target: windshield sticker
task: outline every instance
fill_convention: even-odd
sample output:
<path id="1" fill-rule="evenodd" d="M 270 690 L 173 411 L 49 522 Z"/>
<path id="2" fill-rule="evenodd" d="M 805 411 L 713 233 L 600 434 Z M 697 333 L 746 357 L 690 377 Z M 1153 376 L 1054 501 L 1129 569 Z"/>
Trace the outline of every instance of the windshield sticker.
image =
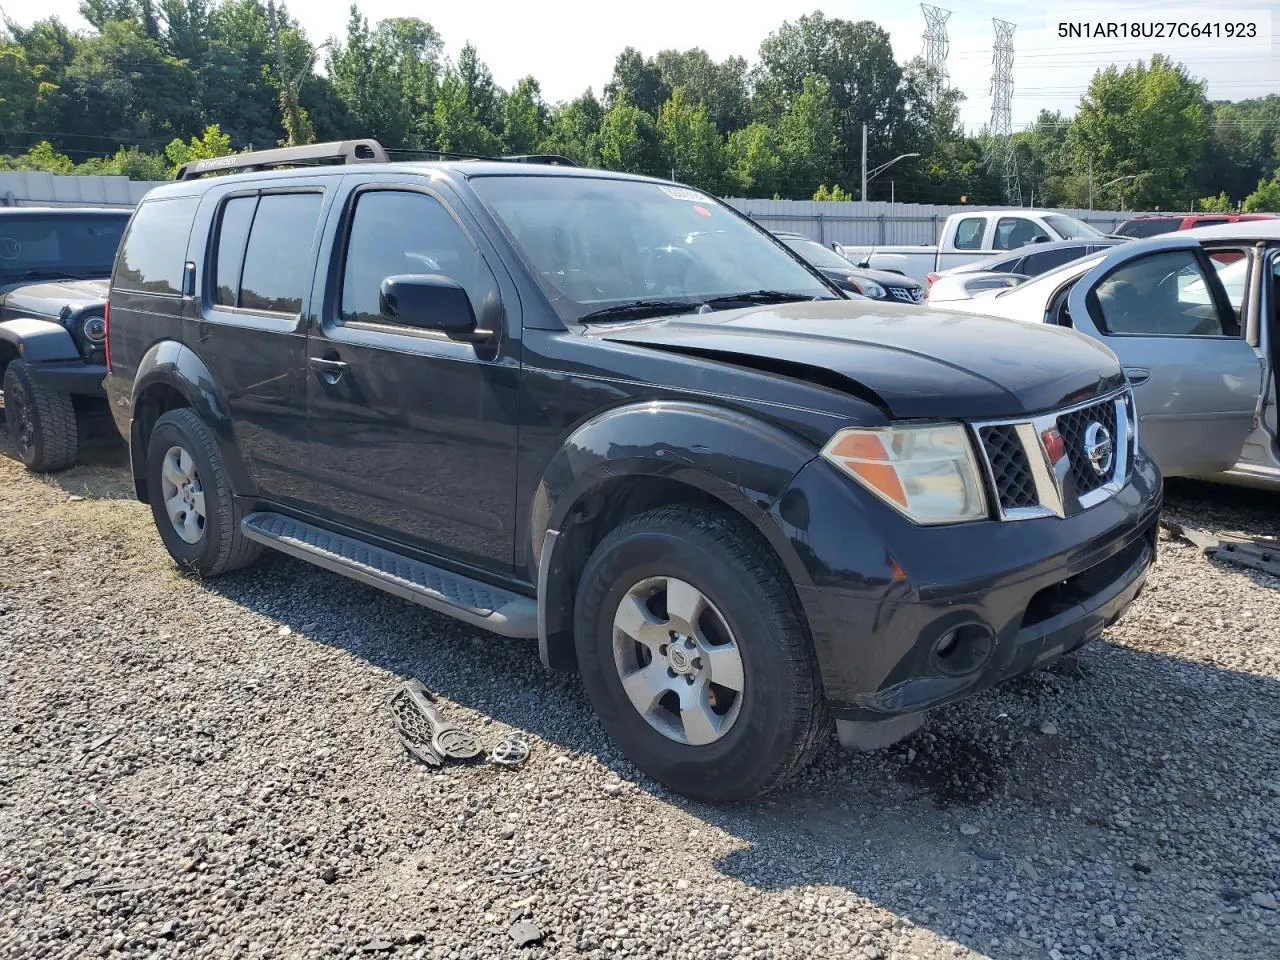
<path id="1" fill-rule="evenodd" d="M 696 203 L 701 201 L 705 198 L 695 191 L 680 187 L 661 185 L 660 190 L 674 199 L 688 201 Z"/>
<path id="2" fill-rule="evenodd" d="M 702 205 L 696 205 L 692 207 L 693 211 L 705 217 L 712 217 L 712 212 Z"/>

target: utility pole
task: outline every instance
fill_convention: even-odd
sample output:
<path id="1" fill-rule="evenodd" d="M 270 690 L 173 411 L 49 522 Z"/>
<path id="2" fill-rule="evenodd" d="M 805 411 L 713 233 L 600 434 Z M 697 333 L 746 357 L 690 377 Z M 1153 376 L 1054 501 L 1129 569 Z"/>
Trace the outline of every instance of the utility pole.
<path id="1" fill-rule="evenodd" d="M 867 127 L 865 123 L 862 126 L 861 153 L 861 188 L 860 199 L 865 202 L 867 199 Z"/>
<path id="2" fill-rule="evenodd" d="M 895 194 L 896 182 L 891 179 L 891 204 L 895 203 Z"/>
<path id="3" fill-rule="evenodd" d="M 926 29 L 923 34 L 924 48 L 923 56 L 931 71 L 935 85 L 931 93 L 931 99 L 936 103 L 938 97 L 946 87 L 949 79 L 946 62 L 949 51 L 949 41 L 946 24 L 951 15 L 951 11 L 932 5 L 920 3 L 926 22 Z"/>

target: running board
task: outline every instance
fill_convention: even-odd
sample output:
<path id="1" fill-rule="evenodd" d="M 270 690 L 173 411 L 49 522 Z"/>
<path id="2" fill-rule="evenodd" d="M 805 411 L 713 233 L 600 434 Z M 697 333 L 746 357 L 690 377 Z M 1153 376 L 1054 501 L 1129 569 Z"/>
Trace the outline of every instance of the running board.
<path id="1" fill-rule="evenodd" d="M 243 518 L 242 531 L 250 539 L 333 572 L 346 576 L 468 623 L 511 638 L 534 638 L 538 636 L 537 607 L 535 600 L 401 555 L 276 513 L 258 512 Z"/>

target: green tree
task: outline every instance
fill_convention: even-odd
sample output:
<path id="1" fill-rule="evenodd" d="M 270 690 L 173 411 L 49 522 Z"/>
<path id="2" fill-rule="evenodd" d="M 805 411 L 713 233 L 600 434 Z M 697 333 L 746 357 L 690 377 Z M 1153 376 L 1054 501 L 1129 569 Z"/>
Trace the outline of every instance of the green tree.
<path id="1" fill-rule="evenodd" d="M 200 137 L 193 137 L 186 143 L 179 139 L 173 139 L 163 151 L 175 170 L 186 163 L 229 155 L 233 152 L 230 137 L 222 133 L 217 125 L 211 125 L 205 129 Z"/>
<path id="2" fill-rule="evenodd" d="M 663 176 L 661 150 L 652 116 L 621 95 L 603 116 L 600 131 L 600 149 L 602 166 L 619 171 Z"/>
<path id="3" fill-rule="evenodd" d="M 838 184 L 833 184 L 830 189 L 825 184 L 821 184 L 818 189 L 813 195 L 812 200 L 817 201 L 849 201 L 855 199 L 851 193 L 847 192 Z"/>
<path id="4" fill-rule="evenodd" d="M 726 145 L 727 175 L 730 190 L 735 196 L 752 197 L 772 197 L 779 189 L 783 162 L 779 151 L 778 138 L 770 125 L 757 121 L 730 134 Z"/>
<path id="5" fill-rule="evenodd" d="M 668 101 L 662 106 L 657 123 L 659 138 L 665 150 L 667 163 L 672 169 L 675 178 L 692 184 L 708 192 L 720 192 L 723 185 L 725 162 L 722 138 L 703 105 L 689 102 L 682 87 L 676 87 Z"/>
<path id="6" fill-rule="evenodd" d="M 41 141 L 26 152 L 11 159 L 11 168 L 17 170 L 30 170 L 62 175 L 71 175 L 74 171 L 74 163 L 69 156 L 56 152 L 49 141 Z"/>
<path id="7" fill-rule="evenodd" d="M 434 126 L 436 134 L 436 150 L 488 156 L 501 151 L 501 133 L 503 128 L 499 107 L 500 92 L 487 68 L 479 59 L 474 46 L 468 44 L 461 50 L 457 63 L 447 65 L 444 70 L 434 113 Z"/>
<path id="8" fill-rule="evenodd" d="M 502 141 L 502 150 L 515 154 L 533 153 L 543 138 L 547 119 L 547 108 L 542 98 L 539 82 L 530 75 L 518 81 L 515 87 L 503 100 L 502 111 L 503 122 Z"/>
<path id="9" fill-rule="evenodd" d="M 657 115 L 662 105 L 670 97 L 671 91 L 657 66 L 645 60 L 642 54 L 634 48 L 628 46 L 616 58 L 612 79 L 604 88 L 604 104 L 610 109 L 624 100 L 653 117 Z"/>
<path id="10" fill-rule="evenodd" d="M 778 125 L 779 137 L 779 152 L 783 163 L 784 193 L 798 197 L 811 196 L 819 184 L 837 178 L 839 170 L 836 112 L 827 81 L 820 76 L 810 75 L 804 79 L 802 91 L 782 117 Z"/>
<path id="11" fill-rule="evenodd" d="M 1141 62 L 1121 70 L 1113 65 L 1096 72 L 1069 133 L 1077 169 L 1092 169 L 1093 184 L 1103 184 L 1122 177 L 1133 177 L 1119 184 L 1123 200 L 1140 209 L 1174 208 L 1188 204 L 1187 185 L 1200 165 L 1207 138 L 1208 107 L 1202 82 L 1192 79 L 1184 67 L 1156 54 L 1149 64 Z"/>
<path id="12" fill-rule="evenodd" d="M 867 125 L 870 157 L 887 159 L 916 148 L 911 131 L 905 123 L 904 71 L 894 58 L 888 34 L 874 22 L 829 19 L 819 11 L 784 24 L 760 44 L 760 66 L 756 72 L 756 107 L 760 118 L 777 120 L 804 92 L 808 77 L 816 76 L 824 79 L 831 100 L 841 162 L 854 165 L 860 158 L 862 125 Z"/>
<path id="13" fill-rule="evenodd" d="M 1249 213 L 1280 213 L 1280 170 L 1272 180 L 1260 180 L 1256 189 L 1244 199 L 1242 210 Z"/>
<path id="14" fill-rule="evenodd" d="M 598 166 L 602 164 L 600 149 L 600 132 L 605 110 L 589 88 L 584 94 L 567 104 L 560 104 L 550 111 L 547 123 L 547 134 L 538 147 L 540 152 L 561 155 L 585 166 Z"/>
<path id="15" fill-rule="evenodd" d="M 750 100 L 747 84 L 747 63 L 742 57 L 730 57 L 721 62 L 714 61 L 706 51 L 700 48 L 685 50 L 661 50 L 650 62 L 668 89 L 683 88 L 685 96 L 691 103 L 704 106 L 721 134 L 726 135 L 750 122 Z"/>
<path id="16" fill-rule="evenodd" d="M 1200 198 L 1196 204 L 1196 209 L 1203 212 L 1220 213 L 1229 213 L 1233 211 L 1233 207 L 1227 193 L 1223 191 L 1219 195 Z"/>

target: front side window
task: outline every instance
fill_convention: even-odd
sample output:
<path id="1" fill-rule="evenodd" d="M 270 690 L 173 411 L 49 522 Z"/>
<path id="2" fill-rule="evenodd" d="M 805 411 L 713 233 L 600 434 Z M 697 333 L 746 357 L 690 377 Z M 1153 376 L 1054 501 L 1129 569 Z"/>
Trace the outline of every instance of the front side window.
<path id="1" fill-rule="evenodd" d="M 1095 291 L 1102 333 L 1114 335 L 1173 336 L 1239 336 L 1239 324 L 1220 307 L 1221 284 L 1217 276 L 1207 273 L 1192 251 L 1179 250 L 1149 255 L 1122 265 L 1100 282 Z"/>
<path id="2" fill-rule="evenodd" d="M 121 251 L 113 282 L 114 286 L 135 292 L 177 296 L 181 293 L 187 246 L 194 215 L 199 202 L 198 198 L 144 201 L 136 211 Z"/>
<path id="3" fill-rule="evenodd" d="M 347 244 L 341 299 L 341 318 L 343 322 L 387 323 L 381 309 L 380 295 L 383 279 L 398 275 L 438 275 L 448 277 L 464 288 L 478 317 L 485 298 L 497 295 L 496 283 L 480 253 L 441 201 L 425 193 L 394 190 L 370 190 L 357 196 Z"/>
<path id="4" fill-rule="evenodd" d="M 959 250 L 980 250 L 982 246 L 985 222 L 983 218 L 975 217 L 961 220 L 957 226 L 955 248 Z"/>
<path id="5" fill-rule="evenodd" d="M 1002 217 L 997 222 L 993 237 L 993 248 L 999 250 L 1011 250 L 1020 248 L 1034 242 L 1039 238 L 1048 239 L 1047 234 L 1033 221 L 1019 217 Z"/>
<path id="6" fill-rule="evenodd" d="M 574 322 L 599 310 L 648 299 L 693 304 L 767 290 L 802 299 L 836 297 L 824 282 L 778 247 L 770 237 L 718 201 L 691 189 L 646 181 L 576 176 L 509 175 L 476 177 L 470 180 L 477 194 L 496 217 L 562 317 Z"/>
<path id="7" fill-rule="evenodd" d="M 294 315 L 299 314 L 309 289 L 313 270 L 312 245 L 323 197 L 318 193 L 263 194 L 259 199 L 248 237 L 241 276 L 238 307 L 246 310 Z"/>

